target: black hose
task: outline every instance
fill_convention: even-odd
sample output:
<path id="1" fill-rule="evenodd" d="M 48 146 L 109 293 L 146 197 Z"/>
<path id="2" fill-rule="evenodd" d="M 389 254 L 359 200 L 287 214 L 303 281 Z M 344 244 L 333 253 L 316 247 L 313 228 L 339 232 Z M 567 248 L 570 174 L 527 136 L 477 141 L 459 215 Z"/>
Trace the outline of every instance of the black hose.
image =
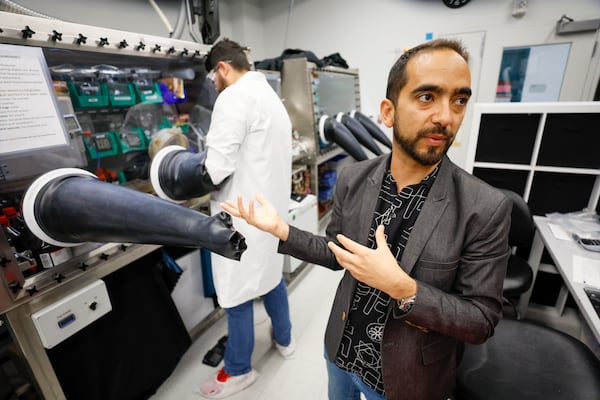
<path id="1" fill-rule="evenodd" d="M 358 111 L 354 111 L 349 114 L 363 125 L 373 138 L 381 143 L 390 149 L 392 149 L 392 143 L 385 133 L 373 122 L 370 118 Z"/>
<path id="2" fill-rule="evenodd" d="M 32 201 L 33 216 L 24 213 L 28 225 L 35 225 L 34 233 L 39 229 L 50 238 L 59 243 L 108 242 L 154 244 L 170 246 L 205 248 L 228 258 L 239 260 L 246 247 L 245 238 L 233 227 L 230 215 L 223 212 L 212 217 L 146 193 L 104 182 L 90 176 L 74 175 L 57 176 L 42 185 L 35 194 L 24 196 Z"/>
<path id="3" fill-rule="evenodd" d="M 342 123 L 354 136 L 359 142 L 362 145 L 376 155 L 380 155 L 384 153 L 383 152 L 372 136 L 369 133 L 358 121 L 348 115 L 349 114 L 339 113 L 336 118 L 338 122 Z"/>
<path id="4" fill-rule="evenodd" d="M 356 160 L 359 161 L 369 159 L 358 141 L 346 127 L 327 115 L 323 115 L 320 120 L 319 127 L 321 135 L 328 142 L 333 142 L 337 144 L 341 147 Z"/>
<path id="5" fill-rule="evenodd" d="M 154 188 L 160 197 L 166 198 L 172 200 L 185 200 L 202 196 L 218 189 L 225 183 L 226 179 L 218 185 L 214 185 L 205 167 L 206 156 L 206 152 L 196 153 L 192 153 L 179 146 L 168 146 L 161 150 L 153 159 L 151 169 L 151 181 Z"/>

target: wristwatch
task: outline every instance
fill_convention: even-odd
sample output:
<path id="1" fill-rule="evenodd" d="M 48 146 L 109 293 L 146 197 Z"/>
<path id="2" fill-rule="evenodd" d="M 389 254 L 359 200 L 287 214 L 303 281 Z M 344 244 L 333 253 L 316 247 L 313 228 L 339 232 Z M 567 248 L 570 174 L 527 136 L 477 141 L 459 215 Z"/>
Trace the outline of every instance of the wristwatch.
<path id="1" fill-rule="evenodd" d="M 396 303 L 398 311 L 397 316 L 403 316 L 409 313 L 413 306 L 415 301 L 416 295 L 407 298 L 396 300 Z"/>

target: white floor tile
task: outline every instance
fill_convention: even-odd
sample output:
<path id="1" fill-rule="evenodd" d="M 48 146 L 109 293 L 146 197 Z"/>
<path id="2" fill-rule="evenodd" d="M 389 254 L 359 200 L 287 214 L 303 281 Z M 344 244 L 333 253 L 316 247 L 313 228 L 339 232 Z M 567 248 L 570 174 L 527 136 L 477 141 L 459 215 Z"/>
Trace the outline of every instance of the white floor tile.
<path id="1" fill-rule="evenodd" d="M 254 367 L 261 375 L 255 383 L 243 391 L 227 399 L 232 400 L 318 400 L 327 398 L 327 378 L 323 355 L 323 342 L 324 332 L 336 287 L 342 275 L 342 271 L 331 271 L 321 267 L 309 265 L 290 286 L 289 293 L 292 333 L 296 341 L 296 351 L 293 359 L 285 360 L 281 357 L 272 344 L 270 336 L 270 321 L 260 300 L 255 302 L 255 348 L 252 361 Z M 226 334 L 226 318 L 221 318 L 196 340 L 184 355 L 175 370 L 150 400 L 196 400 L 203 399 L 198 392 L 199 385 L 218 371 L 222 364 L 215 368 L 203 364 L 202 359 L 208 350 L 213 347 L 222 336 Z"/>
<path id="2" fill-rule="evenodd" d="M 245 390 L 227 399 L 230 400 L 327 400 L 327 378 L 323 355 L 323 341 L 325 328 L 337 285 L 342 275 L 342 271 L 331 271 L 321 267 L 309 265 L 291 284 L 289 290 L 290 309 L 292 322 L 292 332 L 296 341 L 296 351 L 294 359 L 284 360 L 272 345 L 270 335 L 270 322 L 261 301 L 255 301 L 255 349 L 253 355 L 253 366 L 261 375 L 255 383 Z M 197 338 L 185 354 L 175 370 L 150 400 L 198 400 L 203 399 L 198 392 L 199 384 L 212 376 L 222 367 L 222 363 L 215 368 L 203 364 L 202 359 L 206 352 L 216 344 L 219 339 L 227 333 L 225 317 L 215 322 L 201 337 Z M 547 324 L 559 324 L 563 319 L 540 317 Z M 571 324 L 567 327 L 574 332 L 579 332 L 577 324 Z M 534 306 L 527 318 L 536 317 Z"/>

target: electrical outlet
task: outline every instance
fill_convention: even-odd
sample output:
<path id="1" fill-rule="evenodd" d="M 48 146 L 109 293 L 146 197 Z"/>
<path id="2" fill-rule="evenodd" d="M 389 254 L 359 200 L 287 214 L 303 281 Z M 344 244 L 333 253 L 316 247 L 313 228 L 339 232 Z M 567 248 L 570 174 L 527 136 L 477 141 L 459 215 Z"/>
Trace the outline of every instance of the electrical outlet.
<path id="1" fill-rule="evenodd" d="M 519 18 L 526 14 L 526 13 L 528 9 L 528 0 L 514 0 L 513 3 L 512 12 L 512 16 L 518 18 Z"/>

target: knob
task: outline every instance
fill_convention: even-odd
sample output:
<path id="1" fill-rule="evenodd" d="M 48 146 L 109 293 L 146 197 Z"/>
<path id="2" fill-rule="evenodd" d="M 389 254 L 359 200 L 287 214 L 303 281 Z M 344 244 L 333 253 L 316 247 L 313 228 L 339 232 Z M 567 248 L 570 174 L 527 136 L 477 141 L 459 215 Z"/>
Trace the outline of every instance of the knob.
<path id="1" fill-rule="evenodd" d="M 181 54 L 182 55 L 188 55 L 189 51 L 187 48 L 184 48 Z"/>
<path id="2" fill-rule="evenodd" d="M 84 271 L 90 266 L 87 263 L 83 262 L 81 262 L 79 266 L 79 268 L 83 270 Z"/>
<path id="3" fill-rule="evenodd" d="M 8 285 L 9 289 L 14 293 L 17 293 L 21 288 L 21 284 L 20 286 L 19 282 L 13 281 L 15 282 L 10 282 Z"/>
<path id="4" fill-rule="evenodd" d="M 144 50 L 146 45 L 142 42 L 140 41 L 138 45 L 136 46 L 136 50 L 141 51 L 139 50 Z"/>
<path id="5" fill-rule="evenodd" d="M 122 48 L 126 48 L 129 45 L 126 40 L 122 40 L 119 44 L 119 46 L 118 47 L 122 49 Z"/>
<path id="6" fill-rule="evenodd" d="M 167 51 L 167 54 L 170 54 L 175 53 L 176 50 L 175 49 L 172 45 Z"/>
<path id="7" fill-rule="evenodd" d="M 58 32 L 55 30 L 51 31 L 53 32 L 51 39 L 56 42 L 57 41 L 62 41 L 62 33 Z"/>
<path id="8" fill-rule="evenodd" d="M 97 309 L 98 305 L 99 304 L 95 301 L 93 301 L 89 304 L 89 308 L 93 311 L 95 311 Z"/>
<path id="9" fill-rule="evenodd" d="M 155 52 L 160 52 L 161 50 L 161 46 L 157 44 L 156 44 L 152 50 L 152 52 L 157 53 Z"/>
<path id="10" fill-rule="evenodd" d="M 109 255 L 105 253 L 102 253 L 99 257 L 101 258 L 99 259 L 106 260 L 109 258 Z"/>
<path id="11" fill-rule="evenodd" d="M 88 38 L 80 33 L 79 32 L 78 37 L 76 40 L 76 43 L 80 45 L 83 44 L 85 44 Z"/>
<path id="12" fill-rule="evenodd" d="M 107 38 L 103 38 L 101 37 L 98 43 L 98 46 L 102 47 L 106 45 L 109 45 L 108 39 Z"/>
<path id="13" fill-rule="evenodd" d="M 36 286 L 31 286 L 25 289 L 25 291 L 31 296 L 37 292 L 38 292 Z"/>
<path id="14" fill-rule="evenodd" d="M 200 51 L 198 50 L 196 50 L 192 56 L 193 57 L 200 56 Z"/>
<path id="15" fill-rule="evenodd" d="M 27 39 L 32 37 L 36 32 L 32 30 L 29 26 L 26 26 L 25 29 L 21 30 L 22 36 L 23 39 Z"/>
<path id="16" fill-rule="evenodd" d="M 121 244 L 120 246 L 120 250 L 122 251 L 126 251 L 128 247 L 124 244 Z"/>
<path id="17" fill-rule="evenodd" d="M 55 275 L 54 273 L 54 280 L 55 280 L 59 283 L 61 283 L 63 279 L 64 280 L 65 276 L 60 273 L 56 273 Z"/>

